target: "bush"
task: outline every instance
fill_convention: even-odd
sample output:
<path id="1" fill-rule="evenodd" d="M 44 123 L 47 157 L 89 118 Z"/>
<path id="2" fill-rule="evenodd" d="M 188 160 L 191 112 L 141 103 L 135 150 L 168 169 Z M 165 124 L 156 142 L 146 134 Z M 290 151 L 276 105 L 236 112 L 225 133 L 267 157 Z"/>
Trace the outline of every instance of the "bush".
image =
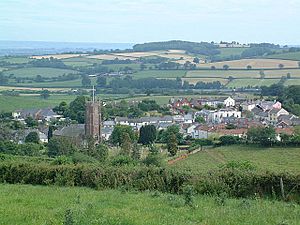
<path id="1" fill-rule="evenodd" d="M 149 153 L 151 154 L 147 154 L 149 155 L 142 161 L 145 165 L 150 166 L 150 165 L 159 167 L 163 166 L 163 161 L 161 157 L 161 155 L 153 153 Z"/>

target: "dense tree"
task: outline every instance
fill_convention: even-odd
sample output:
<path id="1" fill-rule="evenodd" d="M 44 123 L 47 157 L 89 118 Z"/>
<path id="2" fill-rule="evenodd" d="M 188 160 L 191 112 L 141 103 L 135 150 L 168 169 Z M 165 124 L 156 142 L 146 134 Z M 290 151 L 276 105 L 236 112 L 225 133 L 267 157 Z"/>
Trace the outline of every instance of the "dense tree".
<path id="1" fill-rule="evenodd" d="M 180 127 L 176 125 L 171 125 L 173 126 L 170 126 L 165 130 L 159 132 L 158 137 L 159 140 L 164 143 L 167 143 L 171 136 L 172 135 L 174 134 L 176 136 L 177 142 L 178 143 L 182 143 L 183 139 L 183 136 L 181 132 L 180 134 Z"/>
<path id="2" fill-rule="evenodd" d="M 87 97 L 85 96 L 79 96 L 73 101 L 72 101 L 67 109 L 64 114 L 65 117 L 69 117 L 70 119 L 75 120 L 79 123 L 84 123 L 85 119 L 85 112 Z M 62 109 L 64 109 L 64 106 L 62 106 Z"/>
<path id="3" fill-rule="evenodd" d="M 247 70 L 251 70 L 252 68 L 252 66 L 251 65 L 247 65 Z"/>
<path id="4" fill-rule="evenodd" d="M 278 65 L 279 69 L 283 69 L 284 67 L 284 65 L 282 64 L 280 64 Z"/>
<path id="5" fill-rule="evenodd" d="M 122 136 L 121 150 L 121 154 L 127 156 L 131 156 L 132 150 L 132 140 L 129 134 L 127 133 L 123 133 Z"/>
<path id="6" fill-rule="evenodd" d="M 287 73 L 286 77 L 287 79 L 291 79 L 291 73 Z"/>
<path id="7" fill-rule="evenodd" d="M 156 110 L 159 110 L 160 108 L 160 107 L 156 102 L 155 100 L 145 99 L 146 100 L 142 100 L 142 102 L 138 103 L 138 108 L 145 112 Z"/>
<path id="8" fill-rule="evenodd" d="M 198 64 L 200 61 L 201 60 L 197 57 L 196 56 L 193 60 L 194 63 Z"/>
<path id="9" fill-rule="evenodd" d="M 69 138 L 61 137 L 52 137 L 48 143 L 48 156 L 53 157 L 63 155 L 70 155 L 74 153 L 77 150 L 75 144 Z"/>
<path id="10" fill-rule="evenodd" d="M 44 67 L 61 68 L 67 68 L 67 67 L 63 62 L 62 60 L 51 57 L 49 58 L 36 59 L 30 62 L 30 64 L 31 64 L 36 67 Z"/>
<path id="11" fill-rule="evenodd" d="M 204 118 L 201 116 L 199 116 L 195 118 L 195 122 L 200 123 L 202 124 L 206 122 Z"/>
<path id="12" fill-rule="evenodd" d="M 132 159 L 136 160 L 140 160 L 141 158 L 141 147 L 137 144 L 139 143 L 135 142 L 132 149 L 132 153 L 131 155 Z"/>
<path id="13" fill-rule="evenodd" d="M 227 136 L 221 136 L 219 140 L 220 140 L 221 144 L 225 145 L 229 145 L 236 144 L 238 141 L 238 137 L 226 135 Z"/>
<path id="14" fill-rule="evenodd" d="M 27 135 L 25 139 L 25 143 L 34 143 L 38 144 L 40 141 L 39 136 L 37 132 L 33 131 L 34 132 L 31 132 Z"/>
<path id="15" fill-rule="evenodd" d="M 30 116 L 26 118 L 25 121 L 26 125 L 29 127 L 36 127 L 38 125 L 38 121 L 34 119 Z"/>
<path id="16" fill-rule="evenodd" d="M 225 64 L 224 66 L 223 64 L 223 69 L 226 70 L 230 69 L 229 68 L 229 65 Z"/>
<path id="17" fill-rule="evenodd" d="M 96 151 L 94 156 L 92 156 L 99 160 L 103 162 L 107 160 L 109 151 L 108 146 L 104 144 L 100 144 L 96 146 Z"/>
<path id="18" fill-rule="evenodd" d="M 148 145 L 154 143 L 154 142 L 156 139 L 156 127 L 153 125 L 152 125 L 141 126 L 140 131 L 139 142 L 143 144 L 144 145 Z"/>
<path id="19" fill-rule="evenodd" d="M 260 79 L 264 79 L 265 77 L 265 75 L 264 70 L 260 70 L 259 75 L 260 75 Z"/>
<path id="20" fill-rule="evenodd" d="M 91 81 L 88 75 L 83 75 L 82 78 L 82 86 L 85 87 L 90 87 L 91 85 Z"/>
<path id="21" fill-rule="evenodd" d="M 43 90 L 42 91 L 40 95 L 42 97 L 40 98 L 47 99 L 50 97 L 50 91 L 45 89 Z"/>
<path id="22" fill-rule="evenodd" d="M 8 83 L 8 78 L 5 76 L 4 75 L 1 71 L 0 73 L 0 85 L 4 85 Z"/>
<path id="23" fill-rule="evenodd" d="M 123 145 L 121 144 L 125 141 L 124 140 L 123 138 L 125 134 L 128 134 L 130 138 L 131 142 L 133 142 L 136 138 L 135 139 L 135 134 L 131 127 L 126 125 L 116 125 L 110 137 L 110 142 L 115 145 Z"/>
<path id="24" fill-rule="evenodd" d="M 97 87 L 105 87 L 107 83 L 107 81 L 106 77 L 102 76 L 98 76 L 100 77 L 97 77 Z"/>
<path id="25" fill-rule="evenodd" d="M 176 155 L 178 150 L 177 143 L 177 139 L 175 134 L 173 132 L 173 135 L 172 133 L 167 141 L 167 146 L 168 152 L 169 152 L 171 156 L 175 156 Z"/>
<path id="26" fill-rule="evenodd" d="M 272 127 L 253 127 L 249 129 L 247 133 L 247 139 L 254 143 L 258 143 L 264 146 L 270 146 L 274 143 L 276 142 L 276 136 L 275 129 Z"/>

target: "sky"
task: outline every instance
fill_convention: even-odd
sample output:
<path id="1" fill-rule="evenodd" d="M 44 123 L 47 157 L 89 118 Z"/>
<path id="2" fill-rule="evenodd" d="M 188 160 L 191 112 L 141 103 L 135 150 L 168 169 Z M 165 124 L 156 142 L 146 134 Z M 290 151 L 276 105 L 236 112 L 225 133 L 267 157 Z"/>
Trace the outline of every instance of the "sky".
<path id="1" fill-rule="evenodd" d="M 0 0 L 0 40 L 33 41 L 93 42 L 116 43 L 142 43 L 152 41 L 181 40 L 196 41 L 238 41 L 243 43 L 264 42 L 269 42 L 281 44 L 300 44 L 300 0 L 185 0 L 66 0 Z"/>

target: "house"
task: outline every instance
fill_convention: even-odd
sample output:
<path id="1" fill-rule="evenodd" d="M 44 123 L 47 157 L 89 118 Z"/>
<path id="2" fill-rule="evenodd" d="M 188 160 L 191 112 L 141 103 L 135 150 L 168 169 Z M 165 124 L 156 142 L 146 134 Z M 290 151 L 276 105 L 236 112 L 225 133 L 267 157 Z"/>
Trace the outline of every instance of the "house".
<path id="1" fill-rule="evenodd" d="M 241 103 L 242 110 L 245 111 L 251 111 L 256 107 L 256 103 L 254 102 L 245 102 Z"/>
<path id="2" fill-rule="evenodd" d="M 107 121 L 103 121 L 103 127 L 112 127 L 112 129 L 115 125 L 116 124 L 115 121 L 111 120 Z"/>
<path id="3" fill-rule="evenodd" d="M 53 136 L 60 137 L 65 137 L 71 140 L 75 143 L 79 145 L 81 145 L 83 142 L 85 134 L 85 125 L 83 124 L 70 124 L 72 125 L 65 126 L 61 128 L 56 130 L 53 132 Z"/>
<path id="4" fill-rule="evenodd" d="M 161 117 L 149 117 L 133 118 L 121 117 L 117 117 L 115 118 L 115 122 L 116 124 L 125 125 L 131 126 L 134 130 L 139 130 L 142 126 L 149 125 L 153 125 L 157 126 L 158 124 L 169 123 L 173 123 L 174 120 L 173 120 L 172 116 L 165 116 Z"/>
<path id="5" fill-rule="evenodd" d="M 229 97 L 225 98 L 222 98 L 218 100 L 221 101 L 223 100 L 223 105 L 226 107 L 234 107 L 235 105 L 235 100 L 233 98 Z"/>
<path id="6" fill-rule="evenodd" d="M 193 119 L 193 115 L 191 114 L 187 114 L 185 115 L 184 116 L 184 123 L 187 124 L 192 124 L 194 120 Z"/>
<path id="7" fill-rule="evenodd" d="M 101 134 L 102 140 L 107 140 L 105 141 L 109 140 L 110 137 L 112 133 L 114 128 L 113 127 L 105 126 L 107 127 L 102 127 L 101 130 Z"/>
<path id="8" fill-rule="evenodd" d="M 28 134 L 32 132 L 36 132 L 38 134 L 39 140 L 42 143 L 48 143 L 48 138 L 47 134 L 43 132 L 38 129 L 27 129 L 23 134 L 19 136 L 19 143 L 21 144 L 25 142 L 25 139 Z"/>
<path id="9" fill-rule="evenodd" d="M 270 110 L 274 108 L 276 109 L 280 109 L 282 108 L 282 104 L 278 101 L 259 101 L 261 102 L 257 102 L 256 105 L 256 106 L 264 111 L 266 111 Z"/>
<path id="10" fill-rule="evenodd" d="M 171 99 L 170 102 L 173 108 L 175 108 L 179 109 L 183 107 L 184 106 L 192 107 L 192 105 L 187 98 L 181 98 L 177 100 Z"/>
<path id="11" fill-rule="evenodd" d="M 278 109 L 280 108 L 273 108 L 269 111 L 268 115 L 268 119 L 270 123 L 275 124 L 278 122 L 278 117 L 281 116 L 285 115 L 285 116 L 290 114 L 286 110 L 282 108 Z"/>
<path id="12" fill-rule="evenodd" d="M 16 120 L 20 121 L 24 121 L 26 118 L 31 117 L 36 120 L 40 121 L 44 121 L 43 120 L 50 122 L 48 121 L 59 119 L 63 117 L 61 116 L 56 113 L 50 108 L 45 108 L 43 109 L 33 109 L 17 110 L 12 113 L 13 118 Z"/>
<path id="13" fill-rule="evenodd" d="M 246 136 L 247 132 L 248 129 L 246 128 L 238 128 L 236 129 L 220 129 L 216 131 L 217 134 L 221 136 L 235 136 L 241 138 Z"/>
<path id="14" fill-rule="evenodd" d="M 194 128 L 194 129 L 190 131 L 191 133 L 192 138 L 198 139 L 202 139 L 207 138 L 211 135 L 213 130 L 214 130 L 213 128 L 208 126 L 199 125 Z"/>

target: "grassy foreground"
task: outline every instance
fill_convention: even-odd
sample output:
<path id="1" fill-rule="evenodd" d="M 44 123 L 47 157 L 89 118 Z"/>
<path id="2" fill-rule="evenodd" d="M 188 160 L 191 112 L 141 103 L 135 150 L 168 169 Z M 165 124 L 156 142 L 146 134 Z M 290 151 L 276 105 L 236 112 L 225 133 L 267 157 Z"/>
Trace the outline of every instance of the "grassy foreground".
<path id="1" fill-rule="evenodd" d="M 230 146 L 224 146 L 210 149 L 206 149 L 202 151 L 190 156 L 186 160 L 179 161 L 171 166 L 172 167 L 182 171 L 191 171 L 195 173 L 202 173 L 217 168 L 221 165 L 231 161 L 249 161 L 255 166 L 257 170 L 277 172 L 287 172 L 299 174 L 300 172 L 300 152 L 299 148 L 287 148 L 283 147 L 267 148 L 258 148 L 251 146 L 245 146 L 234 145 Z"/>
<path id="2" fill-rule="evenodd" d="M 151 224 L 155 225 L 160 224 L 197 224 L 216 225 L 223 224 L 238 225 L 249 224 L 253 225 L 282 224 L 297 225 L 300 220 L 300 206 L 293 204 L 281 202 L 257 199 L 258 200 L 226 199 L 222 205 L 218 198 L 205 196 L 197 196 L 194 203 L 195 208 L 185 206 L 182 196 L 178 196 L 167 194 L 154 193 L 126 192 L 126 193 L 116 190 L 111 190 L 97 191 L 85 188 L 70 188 L 50 186 L 11 185 L 0 184 L 0 224 L 16 224 L 20 225 L 51 224 L 62 224 L 66 221 L 65 216 L 69 217 L 74 223 L 67 224 L 103 224 L 108 225 L 117 224 L 121 225 L 146 224 Z"/>

